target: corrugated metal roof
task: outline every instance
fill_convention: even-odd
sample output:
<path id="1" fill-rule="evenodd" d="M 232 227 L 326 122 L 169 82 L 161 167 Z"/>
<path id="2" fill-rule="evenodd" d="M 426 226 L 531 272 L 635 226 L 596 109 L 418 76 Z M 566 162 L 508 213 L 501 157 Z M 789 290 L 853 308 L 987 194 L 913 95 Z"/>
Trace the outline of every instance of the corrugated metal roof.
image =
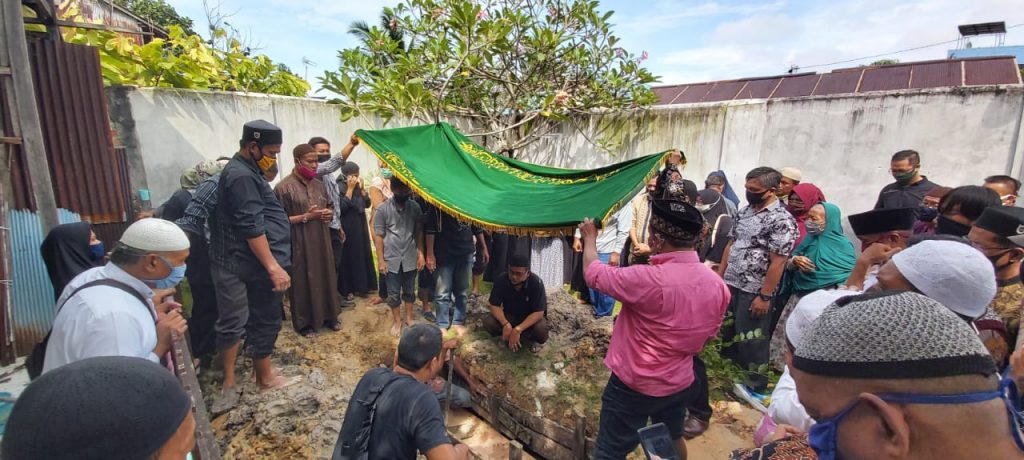
<path id="1" fill-rule="evenodd" d="M 850 93 L 855 93 L 862 74 L 861 71 L 850 72 L 833 72 L 821 75 L 820 81 L 812 94 L 814 96 Z"/>
<path id="2" fill-rule="evenodd" d="M 771 96 L 771 98 L 800 97 L 811 95 L 817 84 L 820 76 L 815 74 L 801 76 L 789 77 L 783 79 L 776 90 Z"/>
<path id="3" fill-rule="evenodd" d="M 938 62 L 915 65 L 912 68 L 912 74 L 909 87 L 915 89 L 941 87 L 959 86 L 962 83 L 961 62 L 955 61 L 946 61 L 942 62 Z"/>
<path id="4" fill-rule="evenodd" d="M 122 172 L 115 155 L 105 96 L 96 48 L 48 41 L 36 41 L 28 44 L 41 123 L 57 205 L 81 214 L 86 219 L 94 223 L 125 222 L 128 207 L 121 180 Z"/>
<path id="5" fill-rule="evenodd" d="M 809 73 L 757 78 L 654 87 L 652 89 L 658 97 L 657 105 L 749 99 L 780 98 L 860 93 L 874 91 L 885 91 L 960 86 L 1022 84 L 1015 57 L 986 57 L 912 62 L 888 65 L 840 69 L 824 74 Z M 739 88 L 732 97 L 728 95 Z"/>
<path id="6" fill-rule="evenodd" d="M 964 60 L 965 85 L 982 85 L 1003 84 L 1005 82 L 1021 83 L 1021 77 L 1019 68 L 1015 66 L 1012 67 L 1005 65 L 1007 58 L 994 58 L 990 59 Z"/>

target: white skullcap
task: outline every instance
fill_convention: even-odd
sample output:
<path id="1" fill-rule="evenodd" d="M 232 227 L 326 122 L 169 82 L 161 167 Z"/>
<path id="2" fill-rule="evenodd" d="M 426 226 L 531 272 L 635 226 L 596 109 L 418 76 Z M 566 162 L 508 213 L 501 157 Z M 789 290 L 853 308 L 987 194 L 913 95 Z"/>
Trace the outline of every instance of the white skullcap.
<path id="1" fill-rule="evenodd" d="M 937 301 L 956 313 L 974 319 L 983 315 L 996 294 L 995 272 L 991 262 L 978 250 L 967 244 L 951 241 L 930 240 L 921 242 L 894 255 L 890 260 L 899 271 L 919 292 Z"/>
<path id="2" fill-rule="evenodd" d="M 152 218 L 146 218 L 135 222 L 127 228 L 120 239 L 120 243 L 132 248 L 145 251 L 166 252 L 180 251 L 189 249 L 190 245 L 187 235 L 176 224 L 162 219 Z"/>
<path id="3" fill-rule="evenodd" d="M 803 297 L 799 300 L 785 323 L 785 329 L 786 337 L 794 347 L 799 347 L 802 338 L 810 326 L 822 313 L 827 307 L 841 298 L 861 294 L 857 291 L 843 290 L 818 290 Z"/>
<path id="4" fill-rule="evenodd" d="M 802 173 L 799 169 L 792 167 L 785 167 L 780 170 L 782 176 L 798 182 L 802 181 Z"/>

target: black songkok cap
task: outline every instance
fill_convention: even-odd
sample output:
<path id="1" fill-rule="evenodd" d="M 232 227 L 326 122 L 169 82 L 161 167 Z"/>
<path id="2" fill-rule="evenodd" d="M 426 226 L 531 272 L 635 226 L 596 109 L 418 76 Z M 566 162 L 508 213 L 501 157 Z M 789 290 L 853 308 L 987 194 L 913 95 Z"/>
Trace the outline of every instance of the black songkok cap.
<path id="1" fill-rule="evenodd" d="M 91 358 L 69 364 L 48 372 L 30 384 L 21 395 L 10 413 L 0 453 L 5 460 L 29 460 L 33 459 L 66 460 L 145 459 L 158 451 L 175 433 L 191 409 L 190 398 L 174 375 L 166 368 L 142 358 L 116 356 Z"/>
<path id="2" fill-rule="evenodd" d="M 912 230 L 916 216 L 914 208 L 896 208 L 894 209 L 877 209 L 862 213 L 848 216 L 848 219 L 852 229 L 857 236 L 868 235 L 893 231 L 908 231 Z"/>
<path id="3" fill-rule="evenodd" d="M 662 199 L 652 200 L 652 213 L 650 221 L 651 227 L 659 232 L 671 237 L 685 240 L 699 236 L 705 222 L 702 213 L 692 205 L 678 200 Z"/>
<path id="4" fill-rule="evenodd" d="M 256 142 L 259 146 L 276 145 L 282 144 L 283 140 L 282 130 L 274 124 L 261 119 L 248 122 L 244 126 L 241 140 L 243 145 L 252 142 Z"/>
<path id="5" fill-rule="evenodd" d="M 1016 245 L 1024 247 L 1024 209 L 1010 206 L 992 206 L 985 209 L 979 218 L 975 222 L 973 226 L 990 231 L 1000 236 L 1008 239 Z"/>

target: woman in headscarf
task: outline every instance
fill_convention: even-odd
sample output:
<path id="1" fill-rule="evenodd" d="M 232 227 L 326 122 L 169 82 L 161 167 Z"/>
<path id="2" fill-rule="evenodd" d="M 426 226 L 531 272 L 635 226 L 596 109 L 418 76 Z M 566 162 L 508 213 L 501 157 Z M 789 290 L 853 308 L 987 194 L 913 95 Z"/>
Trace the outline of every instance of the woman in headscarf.
<path id="1" fill-rule="evenodd" d="M 792 293 L 781 314 L 778 324 L 773 333 L 770 345 L 772 362 L 778 370 L 782 370 L 785 366 L 786 322 L 793 309 L 802 297 L 817 290 L 831 290 L 845 282 L 856 262 L 856 254 L 853 245 L 843 232 L 841 223 L 842 218 L 840 209 L 832 203 L 822 202 L 808 209 L 805 221 L 807 236 L 793 254 L 787 264 L 787 271 L 792 281 Z"/>
<path id="2" fill-rule="evenodd" d="M 40 248 L 43 260 L 48 272 L 54 291 L 54 301 L 59 298 L 65 287 L 71 280 L 79 274 L 102 263 L 105 253 L 104 245 L 96 236 L 89 222 L 79 222 L 59 225 L 51 230 L 43 241 Z"/>
<path id="3" fill-rule="evenodd" d="M 799 235 L 793 246 L 798 248 L 806 236 L 807 232 L 805 224 L 808 217 L 808 212 L 812 207 L 821 202 L 825 201 L 825 197 L 819 188 L 810 183 L 802 183 L 795 186 L 791 195 L 788 207 L 789 210 L 796 220 L 798 227 Z"/>
<path id="4" fill-rule="evenodd" d="M 180 178 L 180 188 L 165 202 L 154 211 L 154 217 L 174 222 L 183 217 L 196 188 L 200 182 L 220 172 L 227 162 L 219 159 L 203 161 L 185 171 Z"/>
<path id="5" fill-rule="evenodd" d="M 366 211 L 371 204 L 361 180 L 359 167 L 356 163 L 349 161 L 342 166 L 342 175 L 338 178 L 340 222 L 346 236 L 343 246 L 341 257 L 343 270 L 339 274 L 339 289 L 342 296 L 349 300 L 353 300 L 355 295 L 362 296 L 377 290 L 377 279 L 370 247 L 371 243 L 367 224 Z"/>
<path id="6" fill-rule="evenodd" d="M 700 259 L 710 268 L 715 270 L 722 260 L 725 249 L 729 242 L 728 235 L 733 225 L 733 220 L 727 205 L 728 200 L 715 190 L 705 189 L 699 192 L 696 207 L 702 213 L 709 228 L 707 235 L 701 243 L 698 252 Z"/>
<path id="7" fill-rule="evenodd" d="M 720 187 L 722 190 L 716 190 L 732 203 L 732 207 L 735 207 L 739 205 L 740 201 L 738 196 L 732 188 L 723 170 L 716 170 L 709 174 L 705 184 L 707 188 Z"/>
<path id="8" fill-rule="evenodd" d="M 328 201 L 326 188 L 317 175 L 317 153 L 313 147 L 307 144 L 300 144 L 293 149 L 295 167 L 292 173 L 286 177 L 274 188 L 274 192 L 288 216 L 291 228 L 292 268 L 291 286 L 288 291 L 292 322 L 295 330 L 305 337 L 313 336 L 318 328 L 325 327 L 338 332 L 341 328 L 339 320 L 341 300 L 336 287 L 337 278 L 330 233 L 329 223 L 333 217 L 333 208 Z"/>

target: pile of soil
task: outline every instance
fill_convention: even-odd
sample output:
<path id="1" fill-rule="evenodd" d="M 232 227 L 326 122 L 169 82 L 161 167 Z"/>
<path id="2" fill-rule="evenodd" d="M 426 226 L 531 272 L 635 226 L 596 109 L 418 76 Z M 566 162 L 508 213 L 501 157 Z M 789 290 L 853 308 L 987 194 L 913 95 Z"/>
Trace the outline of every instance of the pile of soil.
<path id="1" fill-rule="evenodd" d="M 263 393 L 258 392 L 251 378 L 251 363 L 244 360 L 238 366 L 240 397 L 234 408 L 214 414 L 213 424 L 225 459 L 329 459 L 351 394 L 362 375 L 372 367 L 392 365 L 397 342 L 388 332 L 391 324 L 390 312 L 383 305 L 371 306 L 360 300 L 355 308 L 346 309 L 342 316 L 343 331 L 322 331 L 312 338 L 298 336 L 285 321 L 273 360 L 286 376 L 302 376 L 302 381 L 285 389 Z M 587 418 L 588 436 L 596 436 L 601 394 L 610 374 L 603 364 L 613 324 L 611 318 L 593 318 L 592 307 L 580 304 L 568 294 L 559 292 L 548 296 L 548 317 L 552 327 L 550 340 L 539 353 L 533 354 L 527 346 L 515 353 L 482 330 L 481 321 L 488 313 L 485 297 L 470 302 L 465 332 L 458 353 L 466 362 L 470 372 L 486 386 L 488 393 L 504 397 L 523 409 L 570 427 L 577 410 Z M 691 443 L 690 453 L 693 458 L 721 458 L 733 449 L 749 446 L 750 433 L 760 417 L 755 411 L 735 403 L 719 403 L 711 431 Z M 219 406 L 219 372 L 209 371 L 200 375 L 208 406 Z"/>

